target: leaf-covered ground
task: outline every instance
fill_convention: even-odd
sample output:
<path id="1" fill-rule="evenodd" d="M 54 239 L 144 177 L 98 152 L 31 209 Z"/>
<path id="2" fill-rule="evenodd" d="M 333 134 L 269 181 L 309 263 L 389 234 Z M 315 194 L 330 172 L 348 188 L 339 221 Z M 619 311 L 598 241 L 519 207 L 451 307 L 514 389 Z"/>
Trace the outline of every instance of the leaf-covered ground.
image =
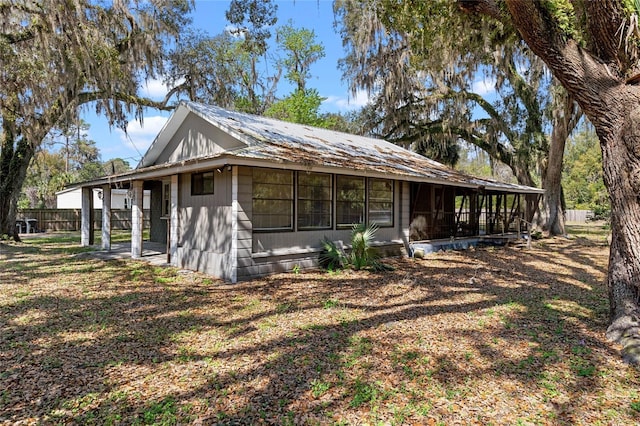
<path id="1" fill-rule="evenodd" d="M 640 372 L 619 360 L 619 348 L 603 339 L 609 314 L 604 283 L 608 248 L 584 239 L 539 241 L 529 250 L 510 247 L 439 253 L 422 260 L 395 259 L 393 272 L 288 273 L 230 286 L 204 276 L 132 261 L 104 261 L 78 256 L 77 241 L 34 239 L 20 244 L 0 244 L 0 424 L 472 424 L 632 425 L 640 422 Z"/>

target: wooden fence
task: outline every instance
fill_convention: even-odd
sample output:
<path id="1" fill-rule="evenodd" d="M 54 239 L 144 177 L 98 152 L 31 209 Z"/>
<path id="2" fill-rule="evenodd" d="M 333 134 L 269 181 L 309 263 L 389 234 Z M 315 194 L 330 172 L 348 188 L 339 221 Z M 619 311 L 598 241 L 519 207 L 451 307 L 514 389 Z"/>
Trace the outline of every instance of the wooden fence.
<path id="1" fill-rule="evenodd" d="M 565 211 L 565 222 L 581 223 L 585 223 L 589 221 L 593 216 L 593 212 L 589 210 L 572 210 L 570 209 Z"/>
<path id="2" fill-rule="evenodd" d="M 37 221 L 37 231 L 79 231 L 81 228 L 81 209 L 26 209 L 18 211 L 17 220 L 34 219 Z M 131 229 L 131 209 L 115 209 L 111 211 L 111 225 L 112 229 Z M 102 209 L 94 209 L 94 229 L 101 229 L 102 223 Z M 150 210 L 144 210 L 144 228 L 150 227 Z"/>

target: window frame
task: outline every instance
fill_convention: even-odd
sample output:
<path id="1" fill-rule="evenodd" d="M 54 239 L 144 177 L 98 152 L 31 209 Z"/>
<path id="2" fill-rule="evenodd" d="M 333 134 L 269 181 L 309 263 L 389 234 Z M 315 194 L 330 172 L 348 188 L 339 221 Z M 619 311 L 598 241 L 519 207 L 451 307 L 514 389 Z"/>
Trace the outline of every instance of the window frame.
<path id="1" fill-rule="evenodd" d="M 256 167 L 252 169 L 252 228 L 253 232 L 261 233 L 278 232 L 289 232 L 294 231 L 294 227 L 296 220 L 295 210 L 294 206 L 296 198 L 295 191 L 295 173 L 291 170 L 273 169 L 261 167 Z M 290 176 L 290 198 L 256 198 L 255 188 L 256 190 L 255 171 L 268 171 L 268 173 L 288 173 Z M 289 213 L 290 225 L 284 227 L 280 226 L 276 227 L 260 227 L 256 226 L 256 207 L 255 209 L 256 200 L 261 201 L 289 201 L 290 206 Z M 265 183 L 259 182 L 258 184 L 266 185 Z M 284 186 L 284 184 L 276 184 L 279 185 Z"/>
<path id="2" fill-rule="evenodd" d="M 170 217 L 171 193 L 171 181 L 162 181 L 162 206 L 161 217 Z"/>
<path id="3" fill-rule="evenodd" d="M 336 175 L 335 182 L 335 228 L 337 229 L 347 229 L 351 228 L 355 225 L 367 222 L 367 180 L 364 176 L 344 175 Z M 362 180 L 362 200 L 352 201 L 340 201 L 339 196 L 340 192 L 339 185 L 341 179 Z M 361 212 L 362 216 L 362 223 L 351 222 L 347 223 L 340 221 L 340 213 L 339 205 L 343 203 L 357 203 L 362 202 L 362 208 Z"/>
<path id="4" fill-rule="evenodd" d="M 334 217 L 334 179 L 334 175 L 329 173 L 311 172 L 298 172 L 296 182 L 296 213 L 295 215 L 296 229 L 300 231 L 328 230 L 333 229 Z M 328 202 L 329 206 L 328 211 L 328 225 L 320 226 L 314 226 L 310 225 L 304 226 L 300 225 L 302 207 L 300 206 L 306 201 L 324 203 Z M 301 179 L 312 175 L 324 177 L 328 177 L 329 182 L 328 183 L 329 196 L 328 200 L 320 198 L 301 198 Z M 325 188 L 323 185 L 319 188 Z M 305 185 L 311 187 L 313 185 Z"/>
<path id="5" fill-rule="evenodd" d="M 395 182 L 393 179 L 377 178 L 368 178 L 367 181 L 367 191 L 366 189 L 367 207 L 366 217 L 368 223 L 375 223 L 380 228 L 390 228 L 394 227 L 395 219 Z M 372 200 L 371 193 L 373 186 L 372 181 L 388 182 L 390 184 L 391 194 L 390 200 L 385 200 L 377 199 L 373 202 L 382 203 L 387 202 L 391 204 L 390 213 L 390 222 L 380 223 L 376 222 L 372 222 L 371 217 L 371 208 Z"/>
<path id="6" fill-rule="evenodd" d="M 215 174 L 213 170 L 209 171 L 197 172 L 191 174 L 191 196 L 213 195 L 215 192 Z M 205 189 L 205 182 L 204 175 L 211 175 L 211 190 Z M 196 182 L 199 177 L 200 183 L 200 189 L 196 190 Z"/>

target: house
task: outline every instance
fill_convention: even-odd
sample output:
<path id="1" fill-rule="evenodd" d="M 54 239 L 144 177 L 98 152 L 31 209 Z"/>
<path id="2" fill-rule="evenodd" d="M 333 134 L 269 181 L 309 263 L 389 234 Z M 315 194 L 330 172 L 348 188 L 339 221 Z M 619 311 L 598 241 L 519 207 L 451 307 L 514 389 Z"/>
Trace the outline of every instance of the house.
<path id="1" fill-rule="evenodd" d="M 91 191 L 101 187 L 104 201 L 109 199 L 114 187 L 128 187 L 133 195 L 131 257 L 140 257 L 142 252 L 142 192 L 149 189 L 151 214 L 150 241 L 167 242 L 169 261 L 177 267 L 201 271 L 231 282 L 299 267 L 310 267 L 317 264 L 323 238 L 348 242 L 353 223 L 376 222 L 379 227 L 376 237 L 381 248 L 390 252 L 408 252 L 413 242 L 499 234 L 516 230 L 524 220 L 531 221 L 542 193 L 540 189 L 467 176 L 439 163 L 385 141 L 245 114 L 192 102 L 179 105 L 134 170 L 83 184 L 82 245 L 92 244 Z M 107 207 L 103 212 L 102 244 L 104 250 L 110 250 L 110 229 Z"/>
<path id="2" fill-rule="evenodd" d="M 80 209 L 82 201 L 81 187 L 72 187 L 56 192 L 56 209 Z M 111 189 L 111 209 L 131 209 L 131 195 L 129 189 Z M 93 188 L 93 205 L 95 209 L 101 209 L 103 193 L 101 188 Z M 145 190 L 143 204 L 144 209 L 148 209 L 150 201 L 150 191 Z"/>

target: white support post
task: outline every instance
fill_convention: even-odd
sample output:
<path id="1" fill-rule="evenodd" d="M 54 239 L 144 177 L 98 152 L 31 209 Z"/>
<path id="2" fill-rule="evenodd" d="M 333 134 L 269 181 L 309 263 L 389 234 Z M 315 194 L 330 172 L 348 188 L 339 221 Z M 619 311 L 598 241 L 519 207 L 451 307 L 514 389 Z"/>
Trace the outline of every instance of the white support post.
<path id="1" fill-rule="evenodd" d="M 111 184 L 106 184 L 102 186 L 102 217 L 101 240 L 102 249 L 106 251 L 111 251 Z"/>
<path id="2" fill-rule="evenodd" d="M 232 203 L 231 216 L 231 252 L 229 257 L 230 269 L 230 280 L 232 284 L 237 282 L 238 263 L 237 261 L 238 251 L 238 213 L 239 209 L 238 198 L 238 167 L 232 167 L 231 198 Z"/>
<path id="3" fill-rule="evenodd" d="M 179 237 L 178 232 L 178 175 L 171 175 L 171 181 L 170 210 L 169 249 L 170 263 L 174 266 L 178 266 L 177 261 L 177 253 Z"/>
<path id="4" fill-rule="evenodd" d="M 133 181 L 132 186 L 133 199 L 132 200 L 132 210 L 131 208 L 132 218 L 131 245 L 131 254 L 132 258 L 142 258 L 143 232 L 143 223 L 144 219 L 143 214 L 143 181 Z"/>
<path id="5" fill-rule="evenodd" d="M 92 219 L 93 201 L 93 191 L 91 187 L 82 187 L 81 200 L 81 246 L 88 246 L 92 244 L 92 231 L 93 223 Z"/>

